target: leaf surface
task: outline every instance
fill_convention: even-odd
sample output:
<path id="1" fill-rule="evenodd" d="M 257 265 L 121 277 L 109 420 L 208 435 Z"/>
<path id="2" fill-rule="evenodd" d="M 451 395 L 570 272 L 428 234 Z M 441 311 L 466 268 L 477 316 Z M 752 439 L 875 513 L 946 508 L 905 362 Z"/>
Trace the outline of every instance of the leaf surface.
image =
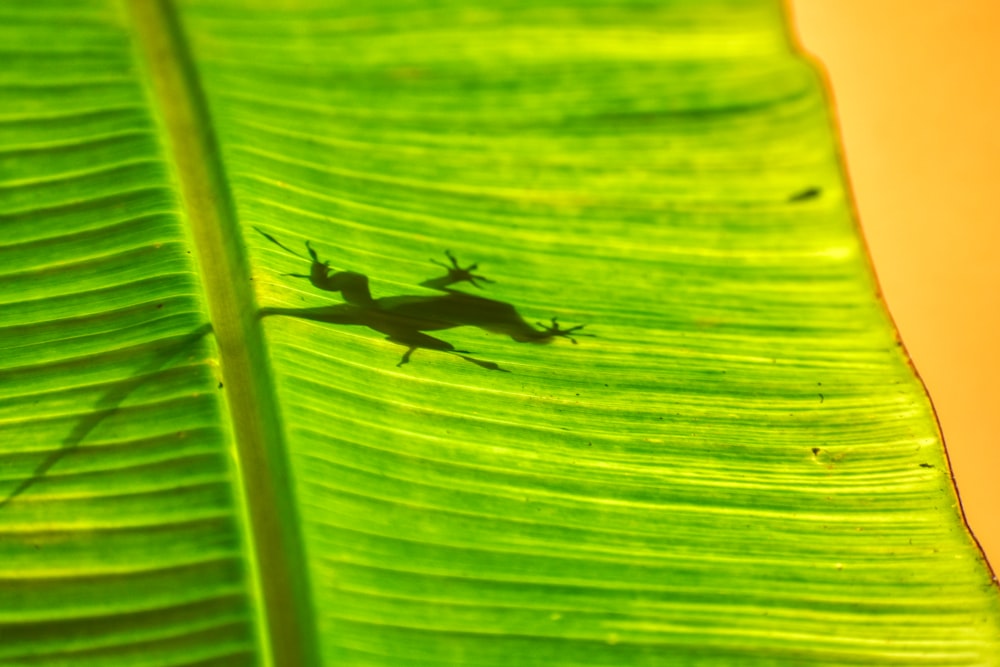
<path id="1" fill-rule="evenodd" d="M 16 665 L 840 665 L 979 665 L 1000 663 L 1000 609 L 991 573 L 962 520 L 933 413 L 880 300 L 850 205 L 821 79 L 792 46 L 777 2 L 434 2 L 45 0 L 0 7 L 0 225 L 0 663 Z"/>

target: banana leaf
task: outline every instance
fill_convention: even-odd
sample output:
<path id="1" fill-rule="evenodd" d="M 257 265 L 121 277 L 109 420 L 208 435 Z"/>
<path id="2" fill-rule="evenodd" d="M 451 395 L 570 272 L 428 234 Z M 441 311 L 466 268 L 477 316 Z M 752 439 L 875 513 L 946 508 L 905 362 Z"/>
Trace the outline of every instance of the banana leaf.
<path id="1" fill-rule="evenodd" d="M 2 665 L 349 665 L 353 666 L 1000 665 L 1000 600 L 992 572 L 964 524 L 934 414 L 880 299 L 851 205 L 822 77 L 795 47 L 778 0 L 368 0 L 14 0 L 0 5 L 0 650 Z"/>

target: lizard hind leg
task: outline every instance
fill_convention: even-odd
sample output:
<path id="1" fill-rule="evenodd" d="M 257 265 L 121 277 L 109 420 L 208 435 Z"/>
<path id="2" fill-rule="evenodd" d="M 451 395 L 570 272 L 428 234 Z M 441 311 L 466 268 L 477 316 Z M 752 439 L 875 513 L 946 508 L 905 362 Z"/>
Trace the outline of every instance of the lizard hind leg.
<path id="1" fill-rule="evenodd" d="M 409 362 L 412 354 L 417 348 L 413 347 L 409 347 L 400 360 L 396 366 L 401 367 Z"/>
<path id="2" fill-rule="evenodd" d="M 403 332 L 398 332 L 386 337 L 387 341 L 408 347 L 397 366 L 400 367 L 408 363 L 414 351 L 418 349 L 426 349 L 444 352 L 464 353 L 465 351 L 455 349 L 453 345 L 447 342 L 417 331 L 407 331 Z"/>

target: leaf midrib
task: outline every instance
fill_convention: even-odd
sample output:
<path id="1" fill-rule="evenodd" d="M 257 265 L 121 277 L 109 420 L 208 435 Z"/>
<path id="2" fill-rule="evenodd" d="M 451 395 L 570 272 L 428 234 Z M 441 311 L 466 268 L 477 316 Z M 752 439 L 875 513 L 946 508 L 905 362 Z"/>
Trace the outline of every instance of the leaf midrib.
<path id="1" fill-rule="evenodd" d="M 125 0 L 138 55 L 151 84 L 151 101 L 165 140 L 168 159 L 181 196 L 219 354 L 221 370 L 236 449 L 243 499 L 250 526 L 252 549 L 249 560 L 258 593 L 256 605 L 265 622 L 260 630 L 273 665 L 308 665 L 316 663 L 318 654 L 305 563 L 280 418 L 255 300 L 248 278 L 250 274 L 232 199 L 207 108 L 178 17 L 170 0 Z"/>

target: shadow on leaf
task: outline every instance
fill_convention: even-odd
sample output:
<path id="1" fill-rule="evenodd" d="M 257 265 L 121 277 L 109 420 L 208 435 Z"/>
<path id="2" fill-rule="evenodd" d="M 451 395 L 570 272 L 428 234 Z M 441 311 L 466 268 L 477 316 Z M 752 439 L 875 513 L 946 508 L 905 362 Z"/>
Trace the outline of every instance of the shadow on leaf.
<path id="1" fill-rule="evenodd" d="M 461 327 L 474 327 L 490 333 L 504 335 L 519 343 L 548 343 L 557 338 L 566 338 L 576 345 L 575 337 L 593 335 L 579 333 L 584 324 L 562 329 L 554 317 L 549 325 L 537 323 L 538 328 L 528 324 L 512 304 L 452 289 L 454 284 L 466 282 L 482 290 L 482 283 L 493 283 L 488 279 L 473 272 L 479 268 L 475 263 L 463 268 L 449 250 L 445 253 L 449 263 L 430 260 L 447 271 L 445 275 L 424 281 L 420 285 L 444 293 L 439 295 L 403 295 L 372 298 L 368 276 L 352 271 L 335 271 L 330 268 L 330 262 L 321 260 L 309 242 L 305 243 L 309 257 L 295 252 L 264 231 L 256 230 L 285 251 L 311 262 L 309 274 L 285 274 L 293 277 L 307 279 L 318 289 L 328 292 L 340 293 L 345 303 L 313 308 L 265 308 L 260 311 L 261 316 L 281 315 L 334 324 L 364 326 L 385 335 L 387 340 L 407 348 L 396 367 L 407 364 L 416 350 L 423 349 L 454 354 L 485 369 L 507 372 L 494 362 L 473 357 L 469 351 L 456 349 L 452 344 L 426 333 Z"/>
<path id="2" fill-rule="evenodd" d="M 212 330 L 211 324 L 205 324 L 189 334 L 183 336 L 179 339 L 165 343 L 152 353 L 148 362 L 136 371 L 133 378 L 117 383 L 102 395 L 93 406 L 91 412 L 76 423 L 72 430 L 62 441 L 59 448 L 49 454 L 37 464 L 32 473 L 19 482 L 0 502 L 0 511 L 40 480 L 64 457 L 79 445 L 100 424 L 118 411 L 122 403 L 130 394 L 155 377 L 155 373 L 161 370 L 192 345 Z"/>

